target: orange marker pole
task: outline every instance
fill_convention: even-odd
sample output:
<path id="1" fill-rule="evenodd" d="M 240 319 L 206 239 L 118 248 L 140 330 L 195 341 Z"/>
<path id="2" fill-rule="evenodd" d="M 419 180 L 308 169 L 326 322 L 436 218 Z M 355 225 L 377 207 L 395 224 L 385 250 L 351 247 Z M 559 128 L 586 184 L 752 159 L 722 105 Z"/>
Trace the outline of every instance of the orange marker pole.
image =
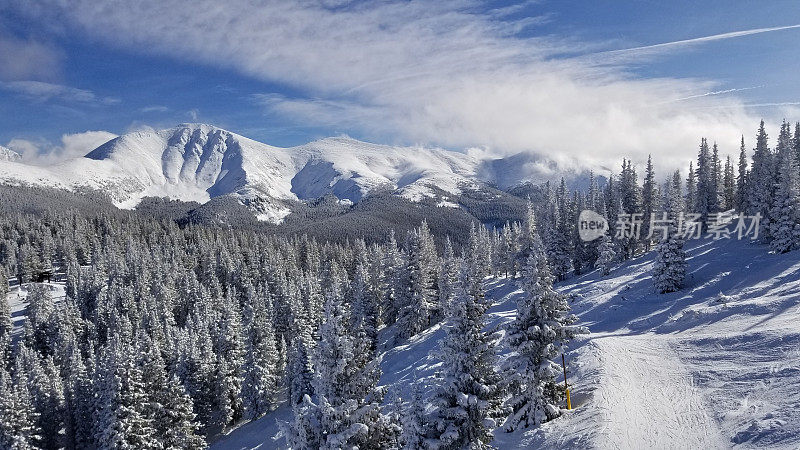
<path id="1" fill-rule="evenodd" d="M 565 362 L 565 357 L 563 353 L 562 354 L 562 365 L 564 373 L 565 392 L 566 396 L 566 401 L 567 409 L 571 411 L 571 403 L 570 392 L 568 388 L 567 379 L 567 374 Z"/>

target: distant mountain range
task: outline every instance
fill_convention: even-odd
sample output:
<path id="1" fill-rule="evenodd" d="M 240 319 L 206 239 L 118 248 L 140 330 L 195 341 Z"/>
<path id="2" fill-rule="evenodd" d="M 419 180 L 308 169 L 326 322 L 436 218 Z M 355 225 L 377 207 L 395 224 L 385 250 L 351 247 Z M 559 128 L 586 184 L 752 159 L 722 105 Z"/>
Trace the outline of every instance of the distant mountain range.
<path id="1" fill-rule="evenodd" d="M 442 206 L 458 206 L 453 201 L 465 190 L 479 190 L 485 187 L 504 189 L 526 182 L 541 182 L 563 176 L 574 186 L 586 183 L 586 173 L 558 172 L 553 164 L 528 154 L 520 154 L 505 158 L 478 158 L 459 152 L 419 147 L 401 147 L 372 144 L 345 137 L 333 137 L 290 148 L 270 146 L 213 126 L 204 124 L 182 124 L 174 128 L 133 132 L 117 137 L 81 157 L 48 166 L 26 164 L 17 153 L 0 146 L 0 183 L 25 184 L 65 189 L 88 188 L 103 191 L 120 208 L 134 208 L 144 197 L 167 197 L 171 199 L 204 203 L 215 197 L 231 196 L 249 208 L 263 221 L 280 222 L 297 203 L 331 195 L 346 203 L 356 203 L 376 192 L 393 194 L 415 202 L 434 199 Z"/>

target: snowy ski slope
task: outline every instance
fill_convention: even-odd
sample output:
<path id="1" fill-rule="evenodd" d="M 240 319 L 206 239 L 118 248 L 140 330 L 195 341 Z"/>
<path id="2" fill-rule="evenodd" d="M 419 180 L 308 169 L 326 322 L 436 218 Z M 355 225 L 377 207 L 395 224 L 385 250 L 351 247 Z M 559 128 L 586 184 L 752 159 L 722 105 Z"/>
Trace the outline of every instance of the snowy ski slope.
<path id="1" fill-rule="evenodd" d="M 494 445 L 500 448 L 696 449 L 733 448 L 800 448 L 800 296 L 800 260 L 797 253 L 771 255 L 764 246 L 732 240 L 688 242 L 689 274 L 686 287 L 678 293 L 655 295 L 649 275 L 653 256 L 647 255 L 621 265 L 603 279 L 595 272 L 566 281 L 557 288 L 572 297 L 573 310 L 593 332 L 575 341 L 568 355 L 574 410 L 540 428 L 507 433 L 497 429 Z M 429 381 L 438 366 L 433 354 L 444 332 L 437 326 L 384 354 L 382 383 L 392 391 L 407 394 L 414 380 Z M 285 407 L 232 431 L 213 445 L 214 449 L 281 448 L 283 443 L 275 422 L 289 417 Z M 515 297 L 521 294 L 509 281 L 501 279 L 487 281 L 487 295 L 496 301 L 490 312 L 489 326 L 496 326 L 513 318 Z M 385 331 L 384 339 L 390 338 L 391 330 Z"/>

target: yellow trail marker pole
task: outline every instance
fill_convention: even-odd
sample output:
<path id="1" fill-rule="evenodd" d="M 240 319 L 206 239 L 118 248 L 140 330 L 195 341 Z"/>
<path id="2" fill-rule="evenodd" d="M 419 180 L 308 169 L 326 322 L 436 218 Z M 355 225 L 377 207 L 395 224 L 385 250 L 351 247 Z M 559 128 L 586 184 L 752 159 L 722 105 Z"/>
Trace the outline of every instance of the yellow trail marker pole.
<path id="1" fill-rule="evenodd" d="M 565 392 L 566 396 L 566 401 L 567 409 L 571 411 L 571 402 L 570 393 L 567 382 L 567 374 L 565 362 L 565 357 L 563 353 L 562 354 L 562 365 L 564 373 Z"/>

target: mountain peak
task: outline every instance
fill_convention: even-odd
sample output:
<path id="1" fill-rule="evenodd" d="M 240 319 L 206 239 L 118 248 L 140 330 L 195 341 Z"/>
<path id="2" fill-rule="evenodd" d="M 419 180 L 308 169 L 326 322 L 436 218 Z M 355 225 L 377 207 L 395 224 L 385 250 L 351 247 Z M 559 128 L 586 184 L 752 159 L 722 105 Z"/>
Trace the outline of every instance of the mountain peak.
<path id="1" fill-rule="evenodd" d="M 168 130 L 190 130 L 192 131 L 199 130 L 206 133 L 217 131 L 233 134 L 235 134 L 220 127 L 211 124 L 195 122 L 185 122 L 187 123 L 182 123 L 173 128 Z"/>
<path id="2" fill-rule="evenodd" d="M 6 147 L 0 146 L 0 161 L 18 161 L 22 158 L 20 154 Z"/>

